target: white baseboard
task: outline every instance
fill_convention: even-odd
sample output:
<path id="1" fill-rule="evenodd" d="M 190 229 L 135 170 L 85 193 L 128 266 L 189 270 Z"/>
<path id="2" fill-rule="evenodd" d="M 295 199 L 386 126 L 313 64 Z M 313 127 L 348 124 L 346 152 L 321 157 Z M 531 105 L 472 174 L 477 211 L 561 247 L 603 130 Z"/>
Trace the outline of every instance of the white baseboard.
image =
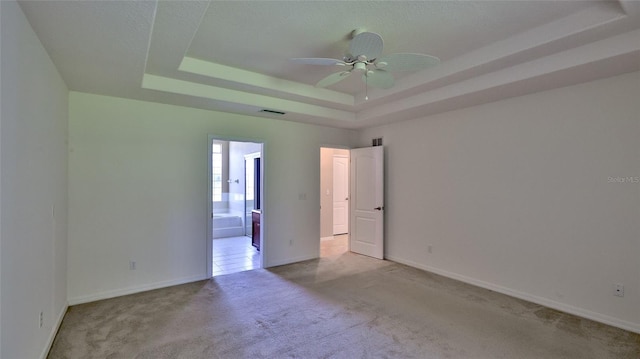
<path id="1" fill-rule="evenodd" d="M 138 286 L 101 292 L 99 293 L 76 297 L 68 299 L 69 305 L 74 305 L 92 302 L 131 294 L 178 285 L 197 281 L 209 279 L 209 277 L 199 275 L 195 276 L 182 278 L 166 281 L 157 282 Z"/>
<path id="2" fill-rule="evenodd" d="M 487 289 L 554 309 L 616 327 L 640 334 L 640 323 L 635 323 L 588 310 L 527 293 L 518 291 L 498 285 L 444 270 L 401 258 L 387 255 L 386 259 L 430 272 L 473 285 Z"/>
<path id="3" fill-rule="evenodd" d="M 266 268 L 272 267 L 289 264 L 318 258 L 318 256 L 309 255 L 307 256 L 303 256 L 291 258 L 281 259 L 269 262 L 268 264 L 262 267 Z"/>
<path id="4" fill-rule="evenodd" d="M 47 340 L 47 343 L 43 351 L 40 356 L 40 359 L 46 359 L 48 355 L 57 334 L 68 308 L 68 304 L 65 304 L 62 309 L 58 314 L 51 331 Z"/>

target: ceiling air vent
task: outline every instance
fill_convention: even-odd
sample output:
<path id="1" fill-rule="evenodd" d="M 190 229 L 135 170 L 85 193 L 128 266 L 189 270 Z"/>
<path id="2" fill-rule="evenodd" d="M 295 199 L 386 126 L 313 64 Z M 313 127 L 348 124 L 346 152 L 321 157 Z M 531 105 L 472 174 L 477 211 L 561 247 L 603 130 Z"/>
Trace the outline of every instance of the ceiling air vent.
<path id="1" fill-rule="evenodd" d="M 284 115 L 285 113 L 286 112 L 276 111 L 277 110 L 261 109 L 260 112 L 279 115 Z"/>

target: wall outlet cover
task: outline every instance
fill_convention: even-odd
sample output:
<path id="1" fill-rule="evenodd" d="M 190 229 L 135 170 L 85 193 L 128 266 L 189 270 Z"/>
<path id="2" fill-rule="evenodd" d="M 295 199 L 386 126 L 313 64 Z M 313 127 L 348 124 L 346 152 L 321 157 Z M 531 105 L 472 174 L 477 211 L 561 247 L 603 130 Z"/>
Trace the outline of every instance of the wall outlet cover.
<path id="1" fill-rule="evenodd" d="M 620 283 L 618 283 L 614 285 L 614 295 L 620 297 L 624 297 L 624 285 Z"/>

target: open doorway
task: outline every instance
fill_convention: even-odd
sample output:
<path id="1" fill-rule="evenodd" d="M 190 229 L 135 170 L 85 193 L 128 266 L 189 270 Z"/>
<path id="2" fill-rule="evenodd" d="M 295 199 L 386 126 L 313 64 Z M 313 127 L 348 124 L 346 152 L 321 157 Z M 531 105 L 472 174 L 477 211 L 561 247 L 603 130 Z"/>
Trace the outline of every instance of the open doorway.
<path id="1" fill-rule="evenodd" d="M 320 189 L 321 206 L 320 217 L 321 228 L 320 239 L 320 257 L 328 257 L 342 254 L 349 251 L 349 159 L 350 153 L 348 149 L 340 148 L 322 147 L 320 153 L 321 172 Z"/>
<path id="2" fill-rule="evenodd" d="M 220 138 L 210 136 L 209 141 L 210 156 L 209 179 L 209 218 L 207 246 L 209 273 L 214 276 L 261 268 L 263 261 L 263 245 L 261 225 L 262 219 L 263 147 L 263 143 Z"/>

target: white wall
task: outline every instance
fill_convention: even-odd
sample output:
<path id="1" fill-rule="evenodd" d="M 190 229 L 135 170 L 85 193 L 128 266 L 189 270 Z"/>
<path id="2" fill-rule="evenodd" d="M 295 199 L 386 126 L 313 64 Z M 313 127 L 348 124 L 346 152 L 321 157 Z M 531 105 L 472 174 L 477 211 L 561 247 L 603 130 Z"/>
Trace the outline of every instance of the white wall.
<path id="1" fill-rule="evenodd" d="M 629 329 L 640 333 L 640 184 L 636 181 L 640 175 L 640 72 L 534 94 L 366 130 L 361 133 L 360 144 L 367 145 L 373 137 L 383 136 L 386 149 L 386 257 Z M 625 284 L 625 296 L 621 298 L 612 295 L 614 282 Z M 626 178 L 624 183 L 610 182 L 609 177 Z"/>
<path id="2" fill-rule="evenodd" d="M 216 112 L 81 93 L 71 92 L 69 112 L 69 302 L 76 303 L 202 278 L 206 276 L 207 180 L 208 135 L 265 142 L 264 204 L 265 266 L 271 266 L 318 257 L 320 143 L 333 143 L 348 146 L 353 135 L 351 131 L 269 119 Z M 137 270 L 131 271 L 128 264 L 131 259 L 137 261 Z"/>
<path id="3" fill-rule="evenodd" d="M 1 92 L 0 181 L 0 251 L 1 255 L 0 266 L 0 325 L 2 329 L 0 340 L 0 358 L 37 358 L 45 356 L 67 305 L 66 298 L 67 149 L 66 145 L 67 127 L 68 90 L 18 5 L 12 1 L 1 1 Z M 43 328 L 39 326 L 39 312 L 43 311 Z M 55 205 L 55 216 L 51 211 Z"/>
<path id="4" fill-rule="evenodd" d="M 334 148 L 327 148 L 323 147 L 321 150 L 320 158 L 321 170 L 321 183 L 320 190 L 321 206 L 320 217 L 321 227 L 320 238 L 333 236 L 333 152 Z"/>

